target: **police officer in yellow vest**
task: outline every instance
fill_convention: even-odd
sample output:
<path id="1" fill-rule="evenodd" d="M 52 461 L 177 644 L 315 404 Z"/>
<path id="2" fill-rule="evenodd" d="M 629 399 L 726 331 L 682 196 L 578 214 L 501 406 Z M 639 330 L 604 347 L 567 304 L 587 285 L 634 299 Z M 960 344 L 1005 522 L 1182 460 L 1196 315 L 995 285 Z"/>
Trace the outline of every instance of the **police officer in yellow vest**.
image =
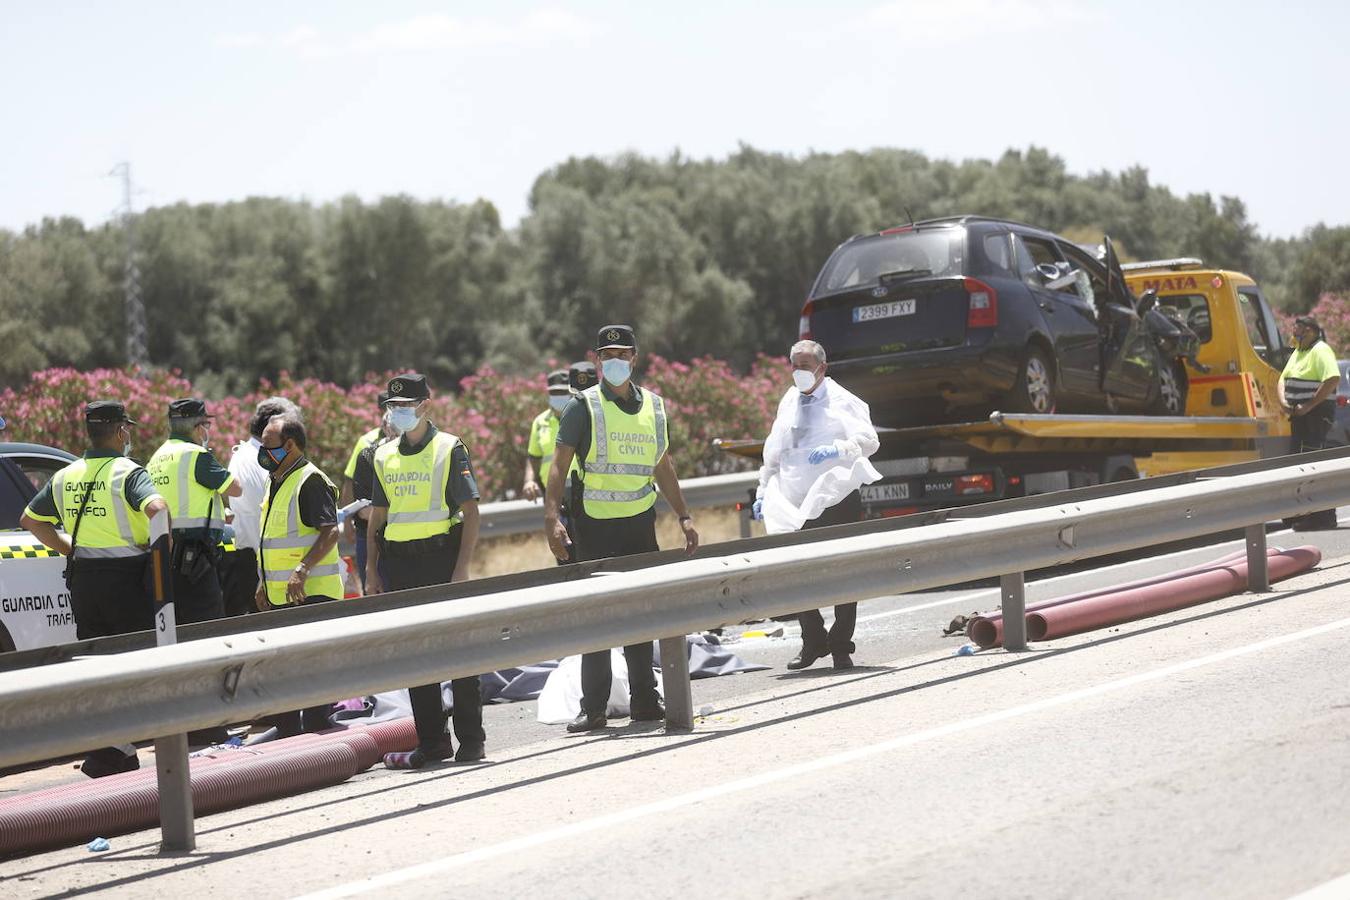
<path id="1" fill-rule="evenodd" d="M 632 373 L 637 354 L 636 336 L 629 325 L 607 325 L 600 329 L 595 346 L 603 381 L 572 400 L 562 415 L 545 501 L 546 531 L 555 557 L 565 559 L 571 540 L 560 518 L 559 501 L 563 491 L 563 475 L 576 457 L 581 460 L 582 514 L 577 521 L 579 557 L 586 561 L 660 550 L 655 535 L 655 504 L 657 486 L 679 519 L 689 554 L 698 548 L 698 535 L 683 499 L 669 446 L 666 408 L 661 397 L 632 383 Z M 607 706 L 611 685 L 610 653 L 603 651 L 582 656 L 582 709 L 576 720 L 567 727 L 572 733 L 602 728 L 607 724 Z M 648 721 L 664 719 L 664 710 L 656 690 L 651 642 L 624 647 L 629 676 L 631 720 Z"/>
<path id="2" fill-rule="evenodd" d="M 189 398 L 172 401 L 168 408 L 169 438 L 152 455 L 146 466 L 158 490 L 169 506 L 173 521 L 173 549 L 172 570 L 175 610 L 178 623 L 187 624 L 224 617 L 222 588 L 218 568 L 218 548 L 224 527 L 224 504 L 217 494 L 236 497 L 243 493 L 232 474 L 219 463 L 208 448 L 212 417 L 201 399 Z"/>
<path id="3" fill-rule="evenodd" d="M 269 472 L 269 489 L 262 506 L 260 553 L 259 557 L 260 581 L 255 600 L 260 611 L 288 606 L 340 600 L 344 595 L 338 560 L 337 489 L 327 476 L 306 457 L 307 441 L 306 429 L 297 415 L 285 414 L 271 417 L 264 429 L 258 454 L 259 464 Z M 331 703 L 271 717 L 283 738 L 303 731 L 318 731 L 330 726 Z"/>
<path id="4" fill-rule="evenodd" d="M 375 453 L 371 513 L 368 529 L 366 590 L 370 594 L 466 580 L 479 533 L 478 491 L 467 449 L 456 436 L 441 431 L 428 419 L 430 392 L 425 376 L 411 372 L 389 380 L 389 420 L 402 437 L 379 446 Z M 457 752 L 445 730 L 445 716 L 439 683 L 409 688 L 419 744 L 414 752 L 386 754 L 384 764 L 391 768 L 416 768 L 452 756 L 460 762 L 484 759 L 485 749 L 479 675 L 452 680 L 454 732 L 460 743 Z"/>
<path id="5" fill-rule="evenodd" d="M 120 402 L 101 400 L 86 405 L 84 413 L 90 448 L 83 457 L 57 472 L 32 500 L 22 515 L 20 523 L 47 547 L 69 558 L 66 577 L 79 640 L 83 640 L 152 629 L 155 605 L 149 586 L 149 518 L 168 514 L 168 508 L 146 471 L 128 457 L 134 423 Z M 134 746 L 97 750 L 86 759 L 81 769 L 91 778 L 139 768 Z"/>
<path id="6" fill-rule="evenodd" d="M 571 399 L 567 370 L 555 370 L 547 375 L 547 389 L 549 409 L 543 411 L 532 421 L 527 446 L 527 454 L 522 495 L 526 500 L 535 501 L 543 497 L 543 486 L 546 485 L 554 454 L 554 446 L 561 412 Z"/>

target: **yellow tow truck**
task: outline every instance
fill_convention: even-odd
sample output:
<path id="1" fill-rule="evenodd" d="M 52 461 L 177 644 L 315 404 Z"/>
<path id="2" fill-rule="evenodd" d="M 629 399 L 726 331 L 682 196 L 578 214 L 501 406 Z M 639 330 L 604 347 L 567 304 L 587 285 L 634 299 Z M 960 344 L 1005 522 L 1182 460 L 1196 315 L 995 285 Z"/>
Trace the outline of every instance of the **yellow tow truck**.
<path id="1" fill-rule="evenodd" d="M 1272 311 L 1254 280 L 1241 273 L 1205 267 L 1199 259 L 1183 258 L 1122 265 L 1127 283 L 1136 296 L 1154 290 L 1159 304 L 1195 332 L 1200 342 L 1194 358 L 1185 362 L 1188 386 L 1184 416 L 1067 415 L 993 413 L 987 420 L 880 431 L 881 447 L 872 459 L 884 480 L 861 488 L 866 518 L 877 518 L 1247 461 L 1289 453 L 1289 424 L 1279 407 L 1276 384 L 1288 353 Z M 763 441 L 718 441 L 722 450 L 758 459 Z"/>

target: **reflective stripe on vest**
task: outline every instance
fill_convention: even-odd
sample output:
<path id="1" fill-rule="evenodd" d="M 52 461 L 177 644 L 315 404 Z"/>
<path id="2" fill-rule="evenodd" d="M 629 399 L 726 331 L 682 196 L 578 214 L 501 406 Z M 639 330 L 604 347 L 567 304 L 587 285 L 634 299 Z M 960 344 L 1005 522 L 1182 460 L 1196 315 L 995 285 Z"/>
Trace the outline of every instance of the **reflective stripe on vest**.
<path id="1" fill-rule="evenodd" d="M 287 585 L 295 570 L 313 545 L 319 533 L 318 529 L 306 525 L 300 517 L 299 506 L 300 489 L 310 477 L 317 474 L 336 498 L 336 487 L 311 461 L 289 472 L 274 495 L 265 496 L 262 507 L 261 568 L 269 602 L 278 606 L 285 605 Z M 342 599 L 343 593 L 336 543 L 309 572 L 304 583 L 305 596 L 323 596 Z M 274 509 L 278 511 L 284 507 L 285 515 L 270 515 Z"/>
<path id="2" fill-rule="evenodd" d="M 458 517 L 452 517 L 445 498 L 450 476 L 450 458 L 459 441 L 454 435 L 438 431 L 423 449 L 414 455 L 403 455 L 399 450 L 402 441 L 389 441 L 375 452 L 375 470 L 389 504 L 384 535 L 386 541 L 403 542 L 423 539 L 447 533 L 460 522 Z"/>
<path id="3" fill-rule="evenodd" d="M 63 527 L 69 535 L 73 530 L 90 480 L 94 482 L 79 528 L 74 556 L 78 558 L 99 559 L 139 557 L 148 552 L 148 517 L 132 508 L 125 498 L 125 485 L 127 477 L 140 467 L 126 457 L 78 459 L 54 475 L 52 481 L 53 498 Z"/>
<path id="4" fill-rule="evenodd" d="M 591 411 L 592 439 L 584 463 L 583 500 L 586 514 L 594 518 L 623 518 L 643 512 L 655 503 L 654 470 L 666 451 L 668 443 L 667 423 L 663 399 L 651 391 L 642 391 L 642 405 L 635 415 L 627 414 L 615 403 L 604 398 L 599 385 L 582 392 Z M 620 440 L 617 448 L 612 438 L 619 435 L 630 435 L 640 438 L 651 434 L 652 440 Z M 621 453 L 626 461 L 615 461 Z"/>
<path id="5" fill-rule="evenodd" d="M 195 477 L 195 467 L 198 457 L 208 450 L 190 442 L 171 438 L 153 454 L 147 465 L 155 485 L 168 504 L 172 518 L 172 527 L 175 531 L 197 528 L 210 528 L 212 522 L 216 492 L 198 483 Z"/>
<path id="6" fill-rule="evenodd" d="M 555 456 L 557 433 L 557 423 L 550 408 L 537 416 L 532 423 L 532 437 L 538 435 L 538 443 L 541 451 L 539 471 L 539 476 L 541 484 L 546 487 Z"/>

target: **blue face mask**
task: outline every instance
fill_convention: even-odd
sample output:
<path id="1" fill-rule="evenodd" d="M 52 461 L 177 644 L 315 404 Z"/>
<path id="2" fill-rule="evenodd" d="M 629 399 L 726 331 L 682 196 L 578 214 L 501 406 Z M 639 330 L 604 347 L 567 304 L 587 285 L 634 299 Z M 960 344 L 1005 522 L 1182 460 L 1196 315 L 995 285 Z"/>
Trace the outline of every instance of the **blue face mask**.
<path id="1" fill-rule="evenodd" d="M 268 471 L 276 471 L 288 455 L 288 451 L 284 445 L 274 448 L 260 446 L 258 452 L 258 460 L 261 467 Z"/>
<path id="2" fill-rule="evenodd" d="M 420 423 L 421 419 L 416 413 L 415 407 L 402 406 L 389 408 L 389 423 L 401 433 L 406 433 L 416 429 Z"/>
<path id="3" fill-rule="evenodd" d="M 620 358 L 609 358 L 602 361 L 602 371 L 604 379 L 612 386 L 618 386 L 628 380 L 631 376 L 632 366 L 628 360 Z"/>
<path id="4" fill-rule="evenodd" d="M 569 396 L 557 395 L 549 395 L 549 405 L 553 411 L 560 413 L 565 409 L 571 398 Z"/>

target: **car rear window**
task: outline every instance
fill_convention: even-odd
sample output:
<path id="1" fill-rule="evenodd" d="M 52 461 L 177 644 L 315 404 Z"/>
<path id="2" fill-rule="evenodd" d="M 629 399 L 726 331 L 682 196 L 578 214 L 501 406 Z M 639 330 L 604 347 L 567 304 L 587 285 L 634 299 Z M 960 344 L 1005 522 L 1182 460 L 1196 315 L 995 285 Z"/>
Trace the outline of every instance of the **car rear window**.
<path id="1" fill-rule="evenodd" d="M 826 264 L 817 283 L 816 294 L 822 294 L 877 283 L 883 274 L 908 270 L 924 270 L 938 277 L 964 274 L 962 253 L 964 230 L 957 228 L 943 228 L 939 230 L 913 231 L 879 235 L 853 241 L 839 248 Z"/>
<path id="2" fill-rule="evenodd" d="M 1169 307 L 1176 312 L 1178 316 L 1198 337 L 1201 343 L 1209 343 L 1212 338 L 1211 314 L 1208 299 L 1202 294 L 1170 294 L 1158 296 L 1158 307 Z"/>

